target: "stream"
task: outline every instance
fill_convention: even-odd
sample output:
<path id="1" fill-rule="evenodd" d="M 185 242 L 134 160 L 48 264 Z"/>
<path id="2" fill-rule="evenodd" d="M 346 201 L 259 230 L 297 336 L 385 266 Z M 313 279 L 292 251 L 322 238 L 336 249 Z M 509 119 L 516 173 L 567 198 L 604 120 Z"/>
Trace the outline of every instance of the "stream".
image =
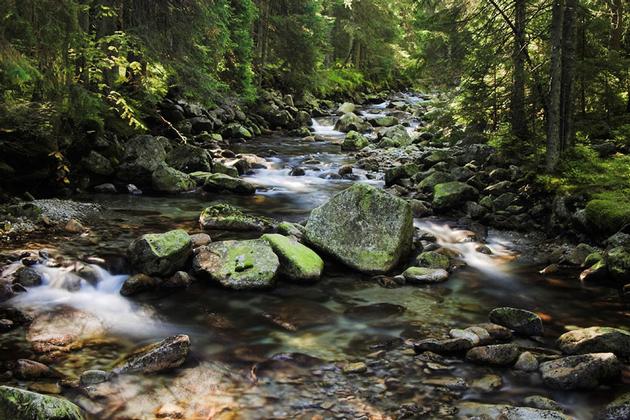
<path id="1" fill-rule="evenodd" d="M 168 418 L 169 410 L 182 409 L 188 419 L 192 412 L 200 418 L 307 418 L 317 412 L 327 418 L 449 418 L 451 409 L 461 400 L 520 405 L 526 396 L 541 395 L 554 399 L 573 417 L 587 420 L 614 397 L 608 388 L 587 392 L 563 392 L 546 390 L 536 376 L 509 370 L 470 365 L 452 357 L 436 361 L 417 360 L 403 344 L 406 339 L 442 336 L 451 329 L 486 322 L 489 311 L 502 305 L 532 310 L 544 317 L 546 334 L 539 345 L 549 345 L 570 326 L 628 326 L 628 314 L 614 289 L 583 286 L 577 279 L 577 273 L 540 276 L 541 266 L 520 260 L 520 253 L 536 254 L 535 237 L 490 229 L 483 243 L 492 254 L 479 252 L 480 241 L 457 221 L 434 218 L 415 220 L 416 228 L 437 239 L 438 244 L 454 253 L 461 264 L 442 285 L 384 288 L 376 281 L 328 261 L 323 279 L 312 286 L 281 283 L 274 290 L 234 292 L 197 281 L 188 290 L 150 292 L 128 299 L 118 293 L 130 270 L 124 256 L 129 241 L 145 233 L 182 228 L 191 233 L 200 232 L 197 220 L 201 209 L 222 200 L 256 214 L 294 222 L 306 220 L 310 211 L 356 181 L 383 187 L 382 174 L 354 169 L 352 180 L 336 177 L 339 168 L 355 161 L 339 149 L 343 134 L 334 130 L 332 117 L 313 120 L 315 141 L 275 135 L 235 144 L 235 153 L 252 153 L 267 159 L 267 169 L 257 169 L 245 177 L 260 187 L 254 196 L 187 194 L 163 197 L 90 194 L 75 199 L 103 205 L 105 212 L 87 235 L 32 238 L 0 252 L 43 248 L 72 260 L 90 261 L 89 256 L 103 259 L 102 264 L 88 264 L 96 275 L 91 283 L 60 267 L 35 266 L 46 282 L 11 300 L 11 306 L 53 313 L 61 308 L 73 308 L 95 315 L 106 328 L 106 343 L 90 345 L 51 365 L 71 378 L 88 369 L 104 369 L 132 348 L 176 334 L 188 334 L 193 345 L 187 363 L 178 372 L 142 377 L 121 378 L 92 399 L 72 390 L 64 393 L 98 418 Z M 35 357 L 21 329 L 0 336 L 2 361 Z M 499 375 L 501 383 L 490 390 L 474 386 L 458 387 L 454 379 L 463 378 L 469 385 L 489 375 Z M 373 369 L 374 375 L 346 375 L 337 367 L 363 360 Z M 367 117 L 387 114 L 387 102 L 361 110 Z M 249 236 L 225 232 L 211 233 L 213 241 Z M 28 387 L 30 382 L 4 377 L 0 382 Z M 292 168 L 304 168 L 305 176 L 290 176 Z M 411 95 L 398 100 L 421 101 Z M 412 120 L 408 129 L 413 131 L 419 122 Z"/>

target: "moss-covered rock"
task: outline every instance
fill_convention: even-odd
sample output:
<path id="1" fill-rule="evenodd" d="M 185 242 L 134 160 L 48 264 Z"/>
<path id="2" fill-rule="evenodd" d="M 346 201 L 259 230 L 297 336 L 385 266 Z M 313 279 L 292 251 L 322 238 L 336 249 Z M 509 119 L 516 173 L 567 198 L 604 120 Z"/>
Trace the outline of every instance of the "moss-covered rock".
<path id="1" fill-rule="evenodd" d="M 369 145 L 369 141 L 366 137 L 359 133 L 355 131 L 351 131 L 347 133 L 347 134 L 341 146 L 342 151 L 355 151 L 360 150 Z"/>
<path id="2" fill-rule="evenodd" d="M 439 171 L 435 171 L 420 181 L 417 187 L 419 190 L 426 191 L 432 191 L 436 185 L 455 181 L 455 178 L 451 174 L 444 172 Z"/>
<path id="3" fill-rule="evenodd" d="M 84 417 L 80 408 L 74 404 L 64 399 L 6 386 L 0 386 L 0 418 L 9 420 L 83 420 Z"/>
<path id="4" fill-rule="evenodd" d="M 450 267 L 450 261 L 449 257 L 438 252 L 432 251 L 428 251 L 420 254 L 416 260 L 416 264 L 421 267 L 440 269 L 448 270 Z"/>
<path id="5" fill-rule="evenodd" d="M 113 175 L 114 169 L 110 160 L 96 151 L 92 151 L 80 161 L 81 163 L 86 170 L 91 173 L 96 175 L 105 176 Z"/>
<path id="6" fill-rule="evenodd" d="M 374 126 L 379 127 L 391 127 L 399 124 L 399 119 L 393 116 L 382 116 L 376 118 L 371 121 Z"/>
<path id="7" fill-rule="evenodd" d="M 279 260 L 268 242 L 260 240 L 231 241 L 215 242 L 201 248 L 193 260 L 193 269 L 197 275 L 208 278 L 219 283 L 225 287 L 238 290 L 268 288 L 274 285 L 279 266 Z"/>
<path id="8" fill-rule="evenodd" d="M 204 229 L 215 230 L 240 231 L 256 231 L 263 232 L 273 229 L 273 221 L 270 219 L 246 214 L 240 209 L 225 203 L 221 203 L 209 207 L 203 210 L 200 216 L 200 224 Z"/>
<path id="9" fill-rule="evenodd" d="M 226 165 L 225 164 L 221 162 L 215 161 L 212 168 L 212 173 L 216 173 L 223 174 L 236 178 L 239 176 L 238 170 L 235 167 Z M 202 178 L 205 183 L 205 177 L 202 177 Z"/>
<path id="10" fill-rule="evenodd" d="M 333 196 L 328 202 L 312 211 L 306 226 L 305 240 L 318 249 L 333 256 L 348 266 L 366 273 L 384 273 L 394 268 L 411 250 L 413 234 L 413 219 L 411 207 L 406 201 L 388 194 L 377 188 L 364 184 L 356 184 L 348 189 Z"/>
<path id="11" fill-rule="evenodd" d="M 279 257 L 280 263 L 280 273 L 291 280 L 299 282 L 310 282 L 318 280 L 321 276 L 324 266 L 323 260 L 311 249 L 301 244 L 295 240 L 279 234 L 266 234 L 261 238 L 269 243 L 275 253 Z"/>
<path id="12" fill-rule="evenodd" d="M 605 258 L 607 267 L 609 272 L 613 278 L 615 280 L 622 284 L 630 282 L 630 249 L 622 247 L 617 247 L 608 251 Z"/>
<path id="13" fill-rule="evenodd" d="M 187 144 L 178 144 L 168 153 L 166 161 L 171 167 L 187 174 L 196 171 L 204 171 L 209 172 L 213 170 L 212 157 L 208 151 L 200 147 Z"/>
<path id="14" fill-rule="evenodd" d="M 449 275 L 447 271 L 443 269 L 439 269 L 423 267 L 411 267 L 404 271 L 403 275 L 406 280 L 411 283 L 424 284 L 440 283 L 445 281 L 448 279 Z"/>
<path id="15" fill-rule="evenodd" d="M 148 275 L 161 276 L 167 276 L 172 274 L 184 267 L 192 252 L 192 242 L 190 237 L 184 230 L 175 230 L 160 234 L 147 234 L 133 241 L 128 248 L 128 255 L 132 264 L 137 271 Z"/>
<path id="16" fill-rule="evenodd" d="M 335 126 L 335 130 L 341 131 L 347 133 L 351 131 L 363 132 L 367 130 L 369 126 L 363 119 L 352 112 L 350 112 L 345 114 L 336 122 Z"/>
<path id="17" fill-rule="evenodd" d="M 385 171 L 385 177 L 384 175 L 386 185 L 388 186 L 393 184 L 400 179 L 407 178 L 411 178 L 421 170 L 415 163 L 410 163 L 393 167 Z"/>
<path id="18" fill-rule="evenodd" d="M 302 241 L 305 231 L 305 227 L 299 224 L 295 223 L 287 222 L 286 221 L 278 224 L 277 227 L 277 232 L 285 236 L 292 236 L 301 241 Z"/>
<path id="19" fill-rule="evenodd" d="M 443 210 L 461 206 L 467 201 L 476 199 L 479 194 L 475 188 L 467 184 L 460 182 L 455 181 L 451 182 L 445 183 L 435 185 L 434 190 L 433 207 Z"/>
<path id="20" fill-rule="evenodd" d="M 609 352 L 625 358 L 630 357 L 630 332 L 616 328 L 604 327 L 591 327 L 589 328 L 579 329 L 568 332 L 559 337 L 557 343 L 560 350 L 567 354 L 605 353 Z"/>
<path id="21" fill-rule="evenodd" d="M 162 164 L 152 173 L 152 187 L 155 191 L 169 193 L 177 193 L 194 190 L 196 186 L 195 182 L 191 177 L 186 174 L 168 166 L 166 164 Z"/>
<path id="22" fill-rule="evenodd" d="M 194 172 L 189 175 L 198 183 L 196 184 L 203 186 L 204 191 L 215 192 L 230 192 L 243 195 L 253 195 L 256 191 L 256 187 L 252 184 L 242 179 L 221 173 L 198 172 Z"/>
<path id="23" fill-rule="evenodd" d="M 404 147 L 409 145 L 412 143 L 412 139 L 407 130 L 403 125 L 397 125 L 392 127 L 388 127 L 379 133 L 380 142 L 378 143 L 378 147 L 382 148 L 399 147 Z"/>
<path id="24" fill-rule="evenodd" d="M 542 320 L 537 314 L 523 309 L 507 307 L 493 309 L 488 316 L 491 322 L 511 329 L 522 335 L 531 336 L 541 336 L 543 333 L 543 325 Z"/>
<path id="25" fill-rule="evenodd" d="M 167 150 L 171 149 L 167 138 L 161 137 L 156 137 L 148 135 L 141 135 L 133 138 L 125 144 L 125 152 L 123 158 L 123 162 L 118 169 L 117 176 L 120 180 L 144 186 L 150 185 L 153 172 L 165 161 L 167 154 Z"/>
<path id="26" fill-rule="evenodd" d="M 624 226 L 630 223 L 630 204 L 622 200 L 596 199 L 590 201 L 587 205 L 585 211 L 587 221 L 589 229 L 593 232 L 601 234 L 612 234 L 618 231 Z"/>
<path id="27" fill-rule="evenodd" d="M 253 135 L 250 130 L 249 130 L 242 125 L 237 123 L 231 123 L 224 127 L 222 134 L 226 138 L 232 138 L 249 139 L 253 137 Z"/>

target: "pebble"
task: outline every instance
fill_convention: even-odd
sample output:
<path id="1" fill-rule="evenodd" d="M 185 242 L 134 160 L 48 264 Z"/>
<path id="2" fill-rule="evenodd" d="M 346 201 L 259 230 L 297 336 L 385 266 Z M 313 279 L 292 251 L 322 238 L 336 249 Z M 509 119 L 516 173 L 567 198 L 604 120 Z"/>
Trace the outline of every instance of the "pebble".
<path id="1" fill-rule="evenodd" d="M 365 373 L 367 370 L 367 365 L 363 362 L 357 362 L 355 363 L 350 363 L 345 365 L 342 369 L 343 373 L 350 374 L 357 373 L 357 374 L 361 373 Z"/>
<path id="2" fill-rule="evenodd" d="M 519 357 L 517 361 L 514 366 L 515 369 L 524 371 L 529 372 L 537 371 L 539 366 L 538 360 L 536 358 L 531 352 L 523 352 Z"/>

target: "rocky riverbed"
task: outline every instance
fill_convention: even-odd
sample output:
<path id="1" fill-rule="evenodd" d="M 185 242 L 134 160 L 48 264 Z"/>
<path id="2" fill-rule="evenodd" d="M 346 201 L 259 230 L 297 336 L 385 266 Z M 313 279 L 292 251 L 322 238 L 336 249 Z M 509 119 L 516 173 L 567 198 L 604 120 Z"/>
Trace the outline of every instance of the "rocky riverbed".
<path id="1" fill-rule="evenodd" d="M 602 240 L 589 236 L 589 213 L 577 202 L 545 197 L 535 184 L 534 176 L 496 153 L 483 137 L 466 131 L 447 133 L 431 122 L 436 98 L 400 94 L 390 98 L 365 98 L 363 105 L 316 103 L 302 109 L 292 106 L 292 98 L 272 98 L 261 119 L 233 114 L 242 126 L 220 125 L 225 141 L 213 132 L 218 116 L 175 103 L 164 104 L 166 110 L 180 113 L 182 129 L 165 137 L 140 135 L 129 142 L 121 159 L 105 156 L 112 171 L 101 171 L 74 200 L 34 200 L 14 203 L 5 208 L 7 243 L 2 246 L 2 307 L 0 311 L 2 378 L 0 414 L 8 418 L 291 418 L 592 418 L 623 419 L 630 413 L 628 312 L 621 297 L 630 266 L 628 232 L 599 232 Z M 274 127 L 295 123 L 293 131 L 250 139 L 258 126 L 280 116 Z M 194 134 L 194 142 L 181 143 L 182 132 Z"/>

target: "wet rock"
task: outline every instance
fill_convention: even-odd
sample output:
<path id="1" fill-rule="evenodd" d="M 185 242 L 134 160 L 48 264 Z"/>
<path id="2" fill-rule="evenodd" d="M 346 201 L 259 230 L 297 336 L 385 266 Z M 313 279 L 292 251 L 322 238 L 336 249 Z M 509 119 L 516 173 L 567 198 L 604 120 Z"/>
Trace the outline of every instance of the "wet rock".
<path id="1" fill-rule="evenodd" d="M 357 363 L 352 363 L 346 364 L 343 368 L 343 373 L 348 374 L 356 374 L 365 373 L 367 370 L 367 365 L 363 362 L 355 362 Z"/>
<path id="2" fill-rule="evenodd" d="M 546 397 L 538 395 L 528 396 L 528 397 L 524 398 L 523 402 L 525 406 L 541 409 L 542 410 L 563 411 L 562 406 L 555 401 Z"/>
<path id="3" fill-rule="evenodd" d="M 166 157 L 166 161 L 170 167 L 187 174 L 197 171 L 209 172 L 213 171 L 213 165 L 212 158 L 209 152 L 203 148 L 187 144 L 176 144 Z"/>
<path id="4" fill-rule="evenodd" d="M 462 378 L 450 377 L 439 377 L 435 378 L 428 378 L 423 381 L 423 385 L 426 385 L 438 387 L 443 387 L 453 391 L 460 391 L 468 389 L 468 385 L 466 381 Z"/>
<path id="5" fill-rule="evenodd" d="M 355 131 L 349 131 L 346 135 L 341 145 L 341 149 L 344 151 L 357 151 L 362 149 L 366 147 L 370 144 L 367 138 L 361 134 Z"/>
<path id="6" fill-rule="evenodd" d="M 10 363 L 10 369 L 17 378 L 26 380 L 57 377 L 58 375 L 46 365 L 32 360 L 24 359 L 18 359 L 17 361 Z"/>
<path id="7" fill-rule="evenodd" d="M 74 219 L 70 219 L 66 224 L 64 227 L 64 230 L 69 233 L 77 234 L 81 234 L 85 231 L 85 227 L 78 220 Z"/>
<path id="8" fill-rule="evenodd" d="M 544 384 L 550 388 L 566 390 L 579 389 L 589 389 L 597 387 L 599 384 L 616 378 L 620 375 L 621 366 L 616 356 L 612 353 L 593 353 L 584 355 L 570 356 L 540 364 L 540 370 Z"/>
<path id="9" fill-rule="evenodd" d="M 197 234 L 190 235 L 190 236 L 192 243 L 193 248 L 197 248 L 208 244 L 212 241 L 210 235 L 209 235 L 205 233 L 199 233 Z"/>
<path id="10" fill-rule="evenodd" d="M 164 288 L 170 289 L 187 288 L 192 284 L 193 280 L 191 276 L 186 272 L 182 271 L 178 271 L 169 278 L 165 279 L 161 282 L 160 286 Z"/>
<path id="11" fill-rule="evenodd" d="M 427 251 L 429 252 L 424 252 L 419 255 L 416 260 L 416 264 L 420 267 L 424 267 L 428 268 L 449 270 L 450 266 L 450 261 L 449 257 L 445 255 L 438 252 L 432 251 Z"/>
<path id="12" fill-rule="evenodd" d="M 511 344 L 499 344 L 495 345 L 491 345 L 479 347 L 476 347 L 468 351 L 466 355 L 466 359 L 474 363 L 502 366 L 506 366 L 513 365 L 517 360 L 520 354 L 520 351 L 517 345 Z"/>
<path id="13" fill-rule="evenodd" d="M 478 195 L 478 191 L 473 187 L 467 184 L 455 181 L 446 183 L 438 184 L 434 187 L 434 191 L 433 206 L 438 209 L 443 210 L 454 208 L 461 206 L 467 201 L 476 199 Z"/>
<path id="14" fill-rule="evenodd" d="M 88 155 L 82 158 L 81 163 L 86 170 L 91 173 L 97 175 L 104 176 L 108 176 L 114 174 L 114 168 L 112 165 L 111 161 L 99 153 L 95 151 L 91 151 Z"/>
<path id="15" fill-rule="evenodd" d="M 34 269 L 30 267 L 21 267 L 15 272 L 14 277 L 13 283 L 18 283 L 26 287 L 33 287 L 38 286 L 42 284 L 42 276 L 39 272 Z"/>
<path id="16" fill-rule="evenodd" d="M 353 166 L 348 164 L 349 165 L 345 165 L 341 166 L 339 170 L 338 169 L 338 174 L 343 177 L 347 175 L 349 175 L 353 173 Z"/>
<path id="17" fill-rule="evenodd" d="M 212 192 L 229 192 L 241 195 L 253 195 L 256 191 L 256 187 L 252 184 L 242 179 L 219 173 L 194 172 L 189 175 L 201 185 L 205 191 Z"/>
<path id="18" fill-rule="evenodd" d="M 31 344 L 34 351 L 38 353 L 47 353 L 57 351 L 68 351 L 75 348 L 79 348 L 88 343 L 90 340 L 100 338 L 105 332 L 105 328 L 99 319 L 93 315 L 75 309 L 67 308 L 63 308 L 40 315 L 33 320 L 27 331 L 26 338 Z"/>
<path id="19" fill-rule="evenodd" d="M 56 382 L 36 382 L 28 384 L 28 389 L 31 391 L 43 394 L 60 395 L 62 392 L 61 386 Z"/>
<path id="20" fill-rule="evenodd" d="M 449 334 L 452 338 L 459 339 L 465 339 L 471 341 L 475 345 L 480 344 L 481 339 L 477 334 L 470 330 L 454 329 L 449 330 Z"/>
<path id="21" fill-rule="evenodd" d="M 614 400 L 605 407 L 596 417 L 597 420 L 615 420 L 630 419 L 630 393 L 626 393 L 621 395 Z"/>
<path id="22" fill-rule="evenodd" d="M 241 139 L 249 139 L 253 137 L 253 135 L 251 131 L 242 125 L 237 123 L 233 123 L 227 125 L 223 130 L 222 134 L 224 138 Z"/>
<path id="23" fill-rule="evenodd" d="M 590 327 L 592 328 L 579 329 L 568 332 L 559 337 L 557 344 L 561 351 L 566 354 L 605 353 L 609 352 L 625 358 L 630 357 L 630 333 L 624 330 L 606 327 Z"/>
<path id="24" fill-rule="evenodd" d="M 123 162 L 119 167 L 117 172 L 117 176 L 121 181 L 133 182 L 145 186 L 151 184 L 151 177 L 154 171 L 165 161 L 167 154 L 167 149 L 171 149 L 167 138 L 161 137 L 155 137 L 148 135 L 141 135 L 133 138 L 125 144 Z"/>
<path id="25" fill-rule="evenodd" d="M 279 259 L 280 263 L 280 273 L 290 280 L 298 282 L 312 282 L 320 279 L 324 266 L 323 260 L 313 251 L 295 240 L 285 236 L 277 234 L 266 234 L 260 238 L 268 242 Z"/>
<path id="26" fill-rule="evenodd" d="M 407 164 L 395 166 L 385 171 L 385 184 L 388 186 L 394 185 L 398 181 L 402 179 L 409 178 L 413 177 L 420 170 L 418 166 L 412 163 L 413 164 Z"/>
<path id="27" fill-rule="evenodd" d="M 465 401 L 457 404 L 458 412 L 458 418 L 469 419 L 491 419 L 514 420 L 532 419 L 543 420 L 571 420 L 571 418 L 560 412 L 549 410 L 544 410 L 527 407 L 517 407 L 500 404 L 484 404 L 475 402 Z"/>
<path id="28" fill-rule="evenodd" d="M 256 289 L 272 287 L 275 283 L 275 278 L 280 264 L 278 258 L 266 241 L 262 240 L 248 240 L 246 241 L 233 241 L 215 242 L 205 247 L 200 248 L 193 260 L 193 269 L 196 274 L 207 277 L 219 283 L 225 287 L 239 290 L 244 289 Z"/>
<path id="29" fill-rule="evenodd" d="M 261 232 L 271 230 L 273 223 L 270 219 L 249 215 L 237 208 L 228 204 L 220 203 L 204 209 L 199 218 L 201 227 L 205 229 L 236 231 L 256 231 Z"/>
<path id="30" fill-rule="evenodd" d="M 334 128 L 335 130 L 347 133 L 351 131 L 363 132 L 368 130 L 370 126 L 363 119 L 352 112 L 349 112 L 340 117 L 335 124 Z"/>
<path id="31" fill-rule="evenodd" d="M 432 191 L 436 185 L 455 181 L 454 177 L 451 174 L 439 171 L 436 171 L 425 177 L 418 185 L 417 188 L 422 191 Z"/>
<path id="32" fill-rule="evenodd" d="M 195 190 L 196 185 L 195 181 L 188 175 L 165 164 L 160 164 L 152 174 L 152 189 L 158 192 L 169 193 L 178 193 Z"/>
<path id="33" fill-rule="evenodd" d="M 306 175 L 306 171 L 302 168 L 300 167 L 296 167 L 292 169 L 291 170 L 289 174 L 289 175 L 295 177 L 304 176 Z"/>
<path id="34" fill-rule="evenodd" d="M 239 176 L 239 172 L 235 167 L 226 165 L 223 163 L 218 161 L 214 161 L 212 165 L 212 173 L 216 173 L 223 174 L 236 178 Z M 209 172 L 207 171 L 199 171 L 193 173 L 199 173 L 201 174 Z M 203 183 L 203 177 L 202 180 Z"/>
<path id="35" fill-rule="evenodd" d="M 105 194 L 115 194 L 118 192 L 116 187 L 114 184 L 110 183 L 105 183 L 96 186 L 93 188 L 95 192 Z"/>
<path id="36" fill-rule="evenodd" d="M 447 271 L 443 269 L 436 269 L 421 267 L 411 267 L 406 270 L 403 273 L 405 280 L 411 283 L 422 284 L 430 284 L 439 283 L 443 282 L 447 280 L 449 276 Z"/>
<path id="37" fill-rule="evenodd" d="M 537 358 L 530 352 L 525 351 L 521 354 L 516 362 L 514 366 L 515 369 L 527 372 L 532 372 L 538 370 L 539 364 Z"/>
<path id="38" fill-rule="evenodd" d="M 539 316 L 532 312 L 520 309 L 507 307 L 500 308 L 497 308 L 491 311 L 489 317 L 491 322 L 511 329 L 520 334 L 528 336 L 539 336 L 543 334 L 543 326 L 541 318 Z"/>
<path id="39" fill-rule="evenodd" d="M 120 290 L 120 294 L 124 296 L 130 296 L 138 294 L 146 291 L 155 290 L 159 284 L 159 281 L 155 278 L 145 274 L 140 273 L 132 276 L 125 280 Z"/>
<path id="40" fill-rule="evenodd" d="M 111 373 L 105 371 L 99 370 L 87 370 L 81 374 L 79 379 L 80 385 L 85 386 L 89 386 L 99 384 L 108 381 L 111 377 Z"/>
<path id="41" fill-rule="evenodd" d="M 300 241 L 302 241 L 305 230 L 304 226 L 296 223 L 286 222 L 282 222 L 277 225 L 277 232 L 285 236 L 293 237 Z"/>
<path id="42" fill-rule="evenodd" d="M 380 142 L 378 143 L 378 147 L 383 149 L 396 147 L 397 148 L 401 147 L 408 146 L 412 143 L 412 139 L 407 130 L 404 126 L 400 125 L 395 126 L 386 128 L 380 131 L 378 135 Z"/>
<path id="43" fill-rule="evenodd" d="M 374 126 L 379 127 L 390 127 L 398 125 L 400 123 L 399 119 L 393 116 L 382 116 L 373 119 L 370 121 Z"/>
<path id="44" fill-rule="evenodd" d="M 494 374 L 489 374 L 477 379 L 472 382 L 471 387 L 479 391 L 488 393 L 498 390 L 503 387 L 503 382 L 502 377 Z"/>
<path id="45" fill-rule="evenodd" d="M 170 275 L 184 267 L 192 252 L 192 242 L 190 237 L 184 230 L 173 230 L 162 234 L 147 234 L 133 241 L 129 247 L 127 253 L 134 268 L 139 272 L 153 276 L 166 276 Z"/>
<path id="46" fill-rule="evenodd" d="M 473 341 L 463 338 L 454 338 L 452 339 L 426 339 L 414 343 L 413 346 L 416 353 L 429 352 L 440 354 L 448 354 L 465 352 L 471 349 L 474 345 Z"/>
<path id="47" fill-rule="evenodd" d="M 6 386 L 0 386 L 0 418 L 15 420 L 83 420 L 84 418 L 80 408 L 74 404 L 64 399 Z"/>
<path id="48" fill-rule="evenodd" d="M 130 354 L 113 369 L 113 373 L 118 374 L 142 373 L 146 374 L 160 372 L 176 368 L 182 365 L 185 361 L 190 349 L 190 338 L 186 335 L 176 335 L 168 338 L 162 341 L 148 345 Z"/>
<path id="49" fill-rule="evenodd" d="M 609 250 L 606 254 L 605 259 L 608 270 L 613 279 L 623 284 L 630 282 L 630 249 L 622 247 L 618 247 Z"/>
<path id="50" fill-rule="evenodd" d="M 433 213 L 432 208 L 430 203 L 423 201 L 414 199 L 409 201 L 412 209 L 413 215 L 416 218 L 421 218 L 430 216 Z"/>
<path id="51" fill-rule="evenodd" d="M 355 112 L 356 108 L 355 104 L 348 102 L 346 102 L 339 106 L 335 113 L 338 115 L 343 115 L 349 113 Z"/>
<path id="52" fill-rule="evenodd" d="M 332 197 L 326 204 L 313 210 L 306 225 L 305 239 L 316 248 L 335 257 L 345 264 L 359 271 L 377 274 L 387 272 L 396 266 L 411 250 L 413 235 L 413 219 L 410 205 L 403 200 L 392 196 L 374 187 L 363 184 L 354 184 L 352 187 Z"/>

